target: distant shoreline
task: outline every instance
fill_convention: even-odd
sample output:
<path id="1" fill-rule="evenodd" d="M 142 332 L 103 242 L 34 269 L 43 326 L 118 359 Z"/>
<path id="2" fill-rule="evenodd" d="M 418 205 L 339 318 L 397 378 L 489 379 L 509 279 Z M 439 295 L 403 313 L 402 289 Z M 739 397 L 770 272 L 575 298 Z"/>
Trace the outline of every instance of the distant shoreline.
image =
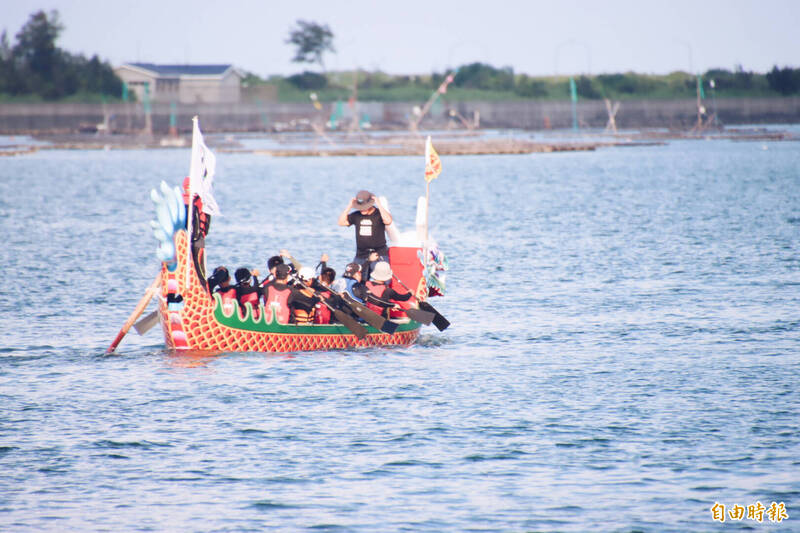
<path id="1" fill-rule="evenodd" d="M 82 104 L 68 103 L 0 104 L 0 134 L 44 134 L 101 133 L 133 135 L 149 130 L 156 136 L 165 136 L 174 128 L 178 134 L 189 133 L 192 116 L 199 115 L 204 132 L 279 133 L 293 131 L 321 131 L 332 133 L 359 128 L 377 130 L 408 131 L 416 102 L 358 102 L 355 112 L 349 106 L 343 115 L 334 104 L 323 104 L 319 110 L 309 103 L 272 103 L 259 104 L 153 104 L 149 120 L 141 104 Z M 604 129 L 610 116 L 603 101 L 579 101 L 575 106 L 575 118 L 570 101 L 528 100 L 491 102 L 487 101 L 454 102 L 430 111 L 419 124 L 420 129 L 454 130 L 467 131 L 471 128 L 486 129 L 517 129 L 539 131 L 571 129 L 575 120 L 580 129 Z M 800 97 L 750 98 L 718 100 L 715 105 L 705 108 L 701 119 L 706 126 L 800 123 Z M 615 117 L 617 128 L 622 130 L 662 128 L 674 131 L 688 131 L 697 125 L 697 102 L 693 99 L 677 100 L 641 100 L 621 102 Z"/>
<path id="2" fill-rule="evenodd" d="M 299 133 L 231 133 L 206 135 L 206 143 L 219 153 L 230 154 L 249 154 L 276 157 L 408 156 L 421 156 L 424 152 L 424 134 L 433 133 L 437 150 L 442 155 L 502 155 L 586 151 L 609 147 L 636 147 L 661 145 L 673 140 L 694 140 L 723 139 L 737 141 L 800 141 L 800 136 L 784 130 L 760 128 L 737 128 L 693 132 L 658 130 L 624 131 L 615 135 L 596 130 L 573 131 L 569 130 L 556 131 L 544 135 L 522 130 L 506 130 L 501 137 L 496 130 L 480 130 L 471 132 L 442 130 L 415 134 L 399 131 L 373 131 L 329 133 L 322 135 L 307 132 Z M 0 146 L 0 156 L 24 155 L 46 150 L 117 150 L 190 149 L 191 139 L 188 135 L 164 136 L 149 136 L 137 134 L 36 134 L 29 143 L 24 137 L 17 142 Z"/>

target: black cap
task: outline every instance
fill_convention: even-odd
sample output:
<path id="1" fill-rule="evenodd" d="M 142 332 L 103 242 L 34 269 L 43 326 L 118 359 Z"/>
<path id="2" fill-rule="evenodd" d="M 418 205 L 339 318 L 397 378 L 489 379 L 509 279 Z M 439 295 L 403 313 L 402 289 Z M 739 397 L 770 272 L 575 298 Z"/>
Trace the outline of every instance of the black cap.
<path id="1" fill-rule="evenodd" d="M 241 283 L 249 281 L 251 277 L 250 271 L 246 268 L 240 268 L 235 271 L 235 277 L 238 283 Z"/>
<path id="2" fill-rule="evenodd" d="M 270 270 L 276 266 L 284 263 L 284 261 L 282 257 L 278 255 L 279 256 L 273 256 L 268 259 L 267 264 L 267 269 Z"/>
<path id="3" fill-rule="evenodd" d="M 225 266 L 217 266 L 214 270 L 212 275 L 210 279 L 218 280 L 218 283 L 221 283 L 230 279 L 229 272 Z"/>
<path id="4" fill-rule="evenodd" d="M 356 274 L 361 272 L 361 264 L 353 262 L 348 264 L 345 268 L 343 276 L 351 278 Z"/>
<path id="5" fill-rule="evenodd" d="M 276 266 L 276 270 L 275 275 L 277 279 L 286 279 L 288 275 L 290 270 L 288 265 L 281 263 Z"/>

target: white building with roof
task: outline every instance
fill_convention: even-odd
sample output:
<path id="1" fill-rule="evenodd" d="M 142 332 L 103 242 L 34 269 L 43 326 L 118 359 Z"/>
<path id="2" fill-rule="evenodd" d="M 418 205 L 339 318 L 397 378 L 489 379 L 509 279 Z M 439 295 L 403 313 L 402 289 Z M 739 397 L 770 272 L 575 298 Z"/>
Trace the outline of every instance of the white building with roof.
<path id="1" fill-rule="evenodd" d="M 241 101 L 241 85 L 242 75 L 231 64 L 221 65 L 158 65 L 150 63 L 126 63 L 113 70 L 131 91 L 135 92 L 139 101 L 145 101 L 145 91 L 149 92 L 149 99 L 153 102 L 172 102 L 186 104 L 217 103 L 237 103 Z"/>

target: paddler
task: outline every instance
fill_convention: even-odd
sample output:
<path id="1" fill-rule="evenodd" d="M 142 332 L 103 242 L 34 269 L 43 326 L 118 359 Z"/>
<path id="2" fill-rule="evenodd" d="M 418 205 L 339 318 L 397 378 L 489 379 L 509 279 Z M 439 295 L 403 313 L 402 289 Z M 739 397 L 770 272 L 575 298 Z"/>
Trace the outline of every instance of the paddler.
<path id="1" fill-rule="evenodd" d="M 368 307 L 375 312 L 389 319 L 389 310 L 398 306 L 395 302 L 406 301 L 413 295 L 409 292 L 402 294 L 397 292 L 389 286 L 391 282 L 393 275 L 391 268 L 388 262 L 380 261 L 375 266 L 370 276 L 370 280 L 365 283 L 367 290 L 365 301 Z"/>
<path id="2" fill-rule="evenodd" d="M 297 284 L 292 288 L 288 301 L 289 306 L 292 312 L 293 322 L 297 324 L 313 324 L 316 306 L 320 299 L 310 287 L 314 279 L 314 270 L 310 267 L 301 267 L 298 273 L 298 277 L 301 283 Z"/>
<path id="3" fill-rule="evenodd" d="M 325 266 L 323 266 L 319 275 L 312 283 L 312 287 L 319 291 L 320 298 L 327 300 L 332 297 L 331 287 L 336 275 L 335 269 Z M 331 323 L 331 309 L 321 301 L 315 304 L 314 321 L 315 324 L 327 324 Z"/>
<path id="4" fill-rule="evenodd" d="M 366 190 L 361 190 L 350 201 L 339 217 L 338 225 L 345 227 L 354 225 L 356 236 L 356 252 L 353 262 L 363 265 L 368 261 L 371 251 L 376 251 L 381 260 L 388 262 L 388 249 L 385 236 L 386 228 L 392 224 L 392 217 L 388 210 L 374 194 Z"/>
<path id="5" fill-rule="evenodd" d="M 208 234 L 210 227 L 211 219 L 211 215 L 204 212 L 202 200 L 198 194 L 195 194 L 193 200 L 191 246 L 195 267 L 200 276 L 201 280 L 205 280 L 206 275 L 204 250 L 205 238 Z M 187 175 L 183 182 L 183 199 L 186 212 L 186 223 L 188 227 L 189 206 L 190 202 L 189 196 L 190 179 Z"/>
<path id="6" fill-rule="evenodd" d="M 281 263 L 275 266 L 275 279 L 264 287 L 263 294 L 265 313 L 265 322 L 269 323 L 273 321 L 273 314 L 275 315 L 274 320 L 276 323 L 287 324 L 290 318 L 289 299 L 292 290 L 288 283 L 288 278 L 290 270 L 288 265 Z"/>
<path id="7" fill-rule="evenodd" d="M 363 298 L 366 294 L 366 287 L 361 283 L 362 279 L 362 268 L 360 264 L 354 262 L 348 264 L 345 268 L 344 272 L 340 278 L 332 285 L 334 291 L 341 294 L 345 293 L 357 302 L 363 302 Z"/>
<path id="8" fill-rule="evenodd" d="M 245 304 L 250 303 L 252 310 L 252 318 L 257 321 L 260 315 L 259 308 L 259 302 L 261 291 L 258 281 L 258 270 L 252 272 L 246 268 L 240 268 L 235 271 L 235 276 L 237 283 L 235 287 L 238 302 L 239 302 L 242 317 L 246 309 Z"/>
<path id="9" fill-rule="evenodd" d="M 223 309 L 226 315 L 230 315 L 237 306 L 237 296 L 236 287 L 230 284 L 230 277 L 229 272 L 225 266 L 218 266 L 214 271 L 212 275 L 207 281 L 209 290 L 213 293 L 219 293 L 221 297 Z"/>

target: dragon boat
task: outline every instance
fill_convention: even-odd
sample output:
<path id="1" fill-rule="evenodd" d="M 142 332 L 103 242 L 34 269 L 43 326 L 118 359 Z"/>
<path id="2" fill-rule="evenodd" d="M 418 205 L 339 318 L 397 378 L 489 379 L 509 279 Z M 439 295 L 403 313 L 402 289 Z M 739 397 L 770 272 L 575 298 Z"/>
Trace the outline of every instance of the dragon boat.
<path id="1" fill-rule="evenodd" d="M 250 303 L 246 304 L 243 312 L 237 307 L 226 310 L 219 294 L 209 292 L 198 268 L 206 253 L 193 252 L 190 243 L 182 191 L 178 186 L 170 187 L 162 181 L 159 191 L 151 190 L 151 198 L 155 205 L 156 219 L 150 223 L 158 241 L 157 256 L 161 261 L 160 275 L 157 280 L 158 312 L 166 346 L 173 352 L 199 351 L 206 352 L 287 352 L 383 346 L 409 346 L 418 338 L 422 324 L 398 312 L 390 320 L 396 324 L 391 334 L 364 323 L 360 336 L 343 323 L 305 325 L 277 323 L 277 313 L 270 313 L 272 319 L 267 323 L 264 305 L 259 302 L 259 312 L 255 312 Z M 447 261 L 433 241 L 419 242 L 420 231 L 405 234 L 389 233 L 393 243 L 389 248 L 390 265 L 395 275 L 391 285 L 401 293 L 412 287 L 413 297 L 402 306 L 414 308 L 425 305 L 435 311 L 426 301 L 430 295 L 443 295 Z M 426 197 L 418 200 L 417 222 L 427 218 L 424 212 L 427 208 Z M 202 149 L 208 150 L 199 137 Z"/>

